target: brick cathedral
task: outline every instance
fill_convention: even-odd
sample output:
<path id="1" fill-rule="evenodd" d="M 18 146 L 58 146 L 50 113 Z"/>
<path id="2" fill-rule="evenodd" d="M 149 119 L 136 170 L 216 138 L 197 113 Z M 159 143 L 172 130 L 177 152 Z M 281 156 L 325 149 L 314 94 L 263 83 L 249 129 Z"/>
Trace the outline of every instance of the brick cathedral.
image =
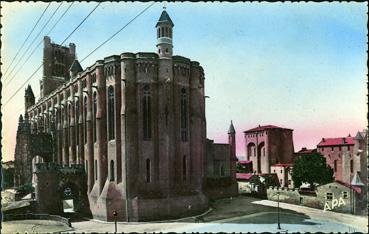
<path id="1" fill-rule="evenodd" d="M 61 191 L 63 187 L 53 175 L 59 170 L 58 176 L 72 184 L 77 180 L 80 184 L 72 187 L 81 190 L 74 193 L 86 193 L 89 206 L 93 218 L 104 220 L 113 220 L 113 211 L 118 211 L 118 220 L 140 221 L 184 216 L 201 213 L 208 208 L 208 200 L 203 191 L 203 187 L 206 168 L 206 130 L 204 83 L 204 71 L 199 62 L 180 56 L 173 56 L 173 22 L 164 9 L 156 25 L 157 33 L 156 53 L 144 52 L 113 55 L 97 61 L 89 67 L 83 70 L 76 57 L 76 46 L 72 43 L 67 47 L 53 43 L 48 37 L 44 37 L 43 77 L 40 83 L 40 98 L 36 103 L 32 89 L 29 85 L 25 93 L 25 115 L 20 117 L 17 138 L 15 158 L 16 177 L 14 182 L 18 185 L 32 182 L 32 171 L 37 175 L 40 185 L 37 191 L 43 199 L 53 199 L 52 195 Z M 229 133 L 229 144 L 223 148 L 229 163 L 219 166 L 221 175 L 228 174 L 237 193 L 237 186 L 235 180 L 235 131 Z M 36 156 L 42 159 L 34 171 L 32 167 L 32 159 Z M 83 170 L 79 176 L 69 174 Z M 222 172 L 227 164 L 227 173 Z"/>

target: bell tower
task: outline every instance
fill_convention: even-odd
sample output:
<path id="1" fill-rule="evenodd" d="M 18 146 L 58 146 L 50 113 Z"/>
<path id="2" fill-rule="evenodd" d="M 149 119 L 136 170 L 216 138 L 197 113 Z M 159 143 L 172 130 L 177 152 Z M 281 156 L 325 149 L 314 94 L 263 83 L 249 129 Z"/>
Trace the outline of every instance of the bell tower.
<path id="1" fill-rule="evenodd" d="M 165 6 L 161 15 L 156 25 L 157 33 L 157 47 L 158 51 L 157 51 L 160 58 L 171 58 L 173 54 L 173 45 L 172 41 L 173 37 L 173 30 L 174 25 L 166 10 Z"/>

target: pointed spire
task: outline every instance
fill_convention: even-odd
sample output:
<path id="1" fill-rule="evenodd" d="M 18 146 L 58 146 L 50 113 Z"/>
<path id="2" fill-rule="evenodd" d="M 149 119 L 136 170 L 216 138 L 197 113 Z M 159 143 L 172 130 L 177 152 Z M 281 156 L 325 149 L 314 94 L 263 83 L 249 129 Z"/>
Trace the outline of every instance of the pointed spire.
<path id="1" fill-rule="evenodd" d="M 19 116 L 19 123 L 23 123 L 24 122 L 22 114 Z"/>
<path id="2" fill-rule="evenodd" d="M 75 59 L 69 69 L 70 73 L 74 75 L 73 76 L 77 75 L 78 73 L 83 71 L 83 70 L 78 60 L 76 59 Z"/>
<path id="3" fill-rule="evenodd" d="M 166 6 L 164 9 L 163 7 L 163 11 L 156 25 L 157 28 L 158 24 L 163 23 L 169 23 L 173 28 L 174 24 L 171 19 L 169 15 L 166 10 Z"/>
<path id="4" fill-rule="evenodd" d="M 228 131 L 228 134 L 235 134 L 236 133 L 235 129 L 233 125 L 233 121 L 231 119 L 231 123 Z"/>
<path id="5" fill-rule="evenodd" d="M 360 178 L 359 174 L 357 171 L 353 178 L 351 182 L 351 185 L 358 186 L 364 186 L 364 184 Z"/>
<path id="6" fill-rule="evenodd" d="M 25 96 L 29 96 L 34 97 L 34 94 L 30 85 L 29 84 L 25 91 Z"/>

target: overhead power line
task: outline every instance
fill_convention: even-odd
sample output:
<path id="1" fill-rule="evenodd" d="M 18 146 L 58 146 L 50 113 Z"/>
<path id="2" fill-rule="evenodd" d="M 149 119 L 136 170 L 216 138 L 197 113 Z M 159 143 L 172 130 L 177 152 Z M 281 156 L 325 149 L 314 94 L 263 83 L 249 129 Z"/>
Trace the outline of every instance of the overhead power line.
<path id="1" fill-rule="evenodd" d="M 14 97 L 21 89 L 30 79 L 31 81 L 31 79 L 41 68 L 43 64 L 41 64 L 32 74 L 26 81 L 25 79 L 25 81 L 15 92 L 4 104 L 3 106 L 5 107 Z"/>
<path id="2" fill-rule="evenodd" d="M 33 32 L 43 16 L 49 7 L 51 3 L 50 1 L 40 16 L 37 20 L 31 31 L 29 33 L 26 38 L 23 42 L 21 46 L 16 53 L 16 54 L 13 58 L 9 65 L 5 71 L 3 75 L 5 75 L 17 57 L 19 53 L 23 48 L 25 44 Z"/>
<path id="3" fill-rule="evenodd" d="M 43 42 L 43 40 L 41 40 L 38 44 L 33 50 L 30 55 L 29 55 L 21 66 L 13 76 L 5 85 L 6 88 L 10 83 L 11 80 L 14 79 L 14 78 L 28 61 L 29 61 L 30 58 L 40 46 Z M 46 35 L 49 35 L 51 32 L 59 22 L 64 16 L 71 7 L 73 5 L 73 1 L 69 6 L 58 19 L 56 22 L 47 33 Z M 60 4 L 59 8 L 61 6 Z"/>
<path id="4" fill-rule="evenodd" d="M 21 89 L 26 83 L 30 81 L 35 74 L 40 70 L 43 64 L 42 62 L 41 64 L 32 74 L 16 91 L 15 92 L 5 103 L 4 106 L 10 102 Z M 96 9 L 101 3 L 100 3 L 82 20 L 82 22 L 72 31 L 73 32 L 66 37 L 69 38 L 82 24 Z M 66 41 L 66 40 L 67 39 L 63 40 Z"/>
<path id="5" fill-rule="evenodd" d="M 146 11 L 153 6 L 156 2 L 154 2 L 149 5 L 149 6 L 144 9 L 132 19 L 126 24 L 111 36 L 103 42 L 91 52 L 85 57 L 79 62 L 83 62 L 86 59 L 96 51 L 113 38 L 118 34 L 131 23 Z"/>
<path id="6" fill-rule="evenodd" d="M 101 3 L 100 1 L 91 12 L 86 16 L 74 30 L 65 38 L 61 44 L 62 45 L 64 44 L 66 40 L 68 40 L 71 35 L 74 34 L 74 33 L 87 19 L 97 8 Z"/>
<path id="7" fill-rule="evenodd" d="M 60 7 L 63 3 L 64 2 L 60 3 L 56 10 L 54 11 L 47 21 L 43 26 L 36 36 L 35 36 L 33 40 L 27 48 L 25 52 L 23 53 L 21 57 L 13 68 L 10 73 L 11 74 L 18 65 L 23 59 L 36 40 L 45 28 L 49 23 L 50 21 L 54 16 L 59 9 Z M 9 74 L 8 78 L 10 76 Z"/>

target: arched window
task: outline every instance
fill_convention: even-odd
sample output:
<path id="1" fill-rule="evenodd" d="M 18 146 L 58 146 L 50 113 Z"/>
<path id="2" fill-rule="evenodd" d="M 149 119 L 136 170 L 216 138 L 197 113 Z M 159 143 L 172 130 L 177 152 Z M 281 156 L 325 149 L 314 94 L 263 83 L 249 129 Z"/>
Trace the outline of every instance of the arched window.
<path id="1" fill-rule="evenodd" d="M 160 28 L 158 28 L 157 38 L 158 37 L 159 39 L 160 35 Z"/>
<path id="2" fill-rule="evenodd" d="M 96 121 L 97 105 L 97 96 L 96 92 L 94 92 L 93 97 L 93 120 L 92 118 L 93 124 L 93 142 L 96 142 L 97 137 L 96 136 Z"/>
<path id="3" fill-rule="evenodd" d="M 187 162 L 186 155 L 183 156 L 182 169 L 182 173 L 183 173 L 182 175 L 183 181 L 186 181 L 187 177 Z"/>
<path id="4" fill-rule="evenodd" d="M 169 34 L 168 30 L 168 27 L 165 27 L 165 35 L 167 38 Z"/>
<path id="5" fill-rule="evenodd" d="M 186 89 L 184 88 L 182 88 L 181 93 L 181 101 L 180 110 L 181 122 L 180 127 L 181 125 L 181 140 L 184 142 L 188 141 L 187 140 L 187 124 L 188 120 L 187 105 L 187 96 Z"/>
<path id="6" fill-rule="evenodd" d="M 85 95 L 84 100 L 84 108 L 83 112 L 84 116 L 84 142 L 87 143 L 87 98 Z"/>
<path id="7" fill-rule="evenodd" d="M 114 161 L 112 159 L 110 162 L 110 181 L 114 181 L 115 179 L 115 173 L 114 169 L 115 169 L 114 165 Z"/>
<path id="8" fill-rule="evenodd" d="M 77 99 L 75 103 L 75 126 L 76 142 L 77 147 L 79 144 L 79 123 L 78 125 L 79 121 L 79 110 L 80 112 L 79 105 L 79 100 Z M 77 153 L 78 155 L 78 152 Z"/>
<path id="9" fill-rule="evenodd" d="M 94 163 L 94 168 L 95 180 L 99 179 L 98 178 L 98 174 L 96 173 L 98 173 L 97 166 L 97 160 L 95 160 Z"/>
<path id="10" fill-rule="evenodd" d="M 149 183 L 151 182 L 151 174 L 150 176 L 151 172 L 151 164 L 150 159 L 146 159 L 146 182 Z"/>
<path id="11" fill-rule="evenodd" d="M 161 31 L 161 37 L 164 37 L 164 28 L 162 28 Z"/>
<path id="12" fill-rule="evenodd" d="M 108 139 L 110 140 L 115 139 L 115 114 L 114 107 L 115 101 L 114 94 L 114 90 L 113 86 L 109 86 L 108 91 L 108 132 L 109 136 Z"/>
<path id="13" fill-rule="evenodd" d="M 89 161 L 85 160 L 85 172 L 87 175 L 88 171 L 88 162 Z"/>
<path id="14" fill-rule="evenodd" d="M 353 161 L 351 158 L 350 163 L 350 173 L 353 173 L 354 169 Z"/>
<path id="15" fill-rule="evenodd" d="M 145 85 L 143 89 L 143 106 L 142 104 L 143 112 L 143 134 L 144 140 L 149 140 L 151 137 L 151 104 L 150 87 L 147 85 Z"/>
<path id="16" fill-rule="evenodd" d="M 172 28 L 169 28 L 169 37 L 172 38 Z"/>
<path id="17" fill-rule="evenodd" d="M 337 160 L 334 160 L 334 172 L 337 172 Z"/>

